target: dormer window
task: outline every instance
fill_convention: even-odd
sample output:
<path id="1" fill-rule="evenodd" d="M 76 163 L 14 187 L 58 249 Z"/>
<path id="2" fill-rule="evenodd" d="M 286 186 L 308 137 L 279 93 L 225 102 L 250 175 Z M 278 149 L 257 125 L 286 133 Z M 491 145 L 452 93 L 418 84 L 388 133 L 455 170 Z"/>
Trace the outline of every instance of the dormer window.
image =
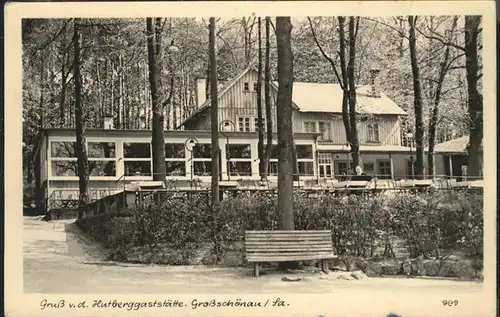
<path id="1" fill-rule="evenodd" d="M 247 92 L 249 91 L 249 83 L 248 82 L 244 82 L 244 91 Z"/>

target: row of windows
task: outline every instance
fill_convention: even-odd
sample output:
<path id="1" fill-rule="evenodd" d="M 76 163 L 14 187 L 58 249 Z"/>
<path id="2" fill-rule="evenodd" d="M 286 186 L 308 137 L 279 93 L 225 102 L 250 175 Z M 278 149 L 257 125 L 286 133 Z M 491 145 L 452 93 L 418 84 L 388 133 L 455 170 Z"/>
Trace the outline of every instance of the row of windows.
<path id="1" fill-rule="evenodd" d="M 327 121 L 305 121 L 304 124 L 304 131 L 307 133 L 320 133 L 320 140 L 325 141 L 332 141 L 331 127 L 331 123 Z M 367 124 L 367 141 L 376 143 L 380 142 L 379 129 L 379 124 L 375 122 L 371 122 Z"/>
<path id="2" fill-rule="evenodd" d="M 243 117 L 238 117 L 238 131 L 241 132 L 258 132 L 259 130 L 259 122 L 258 117 L 250 116 L 241 116 Z M 266 118 L 262 118 L 263 132 L 267 131 Z"/>
<path id="3" fill-rule="evenodd" d="M 114 142 L 88 142 L 89 176 L 116 176 L 116 150 Z M 123 146 L 123 162 L 126 175 L 150 175 L 152 170 L 151 163 L 151 143 L 139 143 L 125 142 Z M 58 141 L 51 143 L 51 167 L 53 176 L 77 176 L 76 142 Z M 252 157 L 250 144 L 226 144 L 226 153 L 229 164 L 229 172 L 233 175 L 252 175 Z M 166 172 L 168 176 L 186 176 L 187 162 L 191 160 L 191 155 L 186 159 L 186 151 L 184 143 L 175 143 L 171 144 L 165 144 Z M 195 145 L 192 152 L 193 168 L 194 175 L 203 176 L 209 176 L 211 172 L 211 144 L 200 144 Z M 300 166 L 306 175 L 313 175 L 313 153 L 311 145 L 297 145 L 296 148 Z M 279 154 L 278 145 L 273 145 L 270 157 L 270 170 L 277 169 L 277 161 Z M 273 167 L 276 162 L 276 168 Z"/>

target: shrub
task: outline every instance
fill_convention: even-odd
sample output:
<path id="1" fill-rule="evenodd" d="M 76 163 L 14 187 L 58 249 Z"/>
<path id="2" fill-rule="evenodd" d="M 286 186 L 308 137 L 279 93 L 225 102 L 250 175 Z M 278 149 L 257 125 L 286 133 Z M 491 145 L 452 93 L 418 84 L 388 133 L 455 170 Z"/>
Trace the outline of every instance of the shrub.
<path id="1" fill-rule="evenodd" d="M 373 255 L 377 241 L 384 241 L 390 257 L 392 248 L 390 236 L 397 236 L 406 242 L 412 257 L 432 255 L 436 248 L 467 248 L 472 255 L 482 256 L 483 230 L 482 193 L 467 191 L 437 191 L 424 194 L 401 193 L 394 196 L 378 196 L 368 199 L 353 195 L 346 197 L 337 197 L 330 195 L 312 195 L 297 191 L 294 197 L 295 230 L 332 230 L 333 246 L 337 254 L 368 257 Z M 118 221 L 112 218 L 94 223 L 90 232 L 101 237 L 101 241 L 106 245 L 113 248 L 117 254 L 123 254 L 131 246 L 148 246 L 152 248 L 158 245 L 166 245 L 174 249 L 195 248 L 204 243 L 210 243 L 219 258 L 234 242 L 243 242 L 245 230 L 277 230 L 280 217 L 277 208 L 277 197 L 275 193 L 243 193 L 235 197 L 226 197 L 217 207 L 211 206 L 209 195 L 203 194 L 186 197 L 173 193 L 163 195 L 160 203 L 152 201 L 141 206 L 126 211 L 130 216 L 128 221 Z"/>

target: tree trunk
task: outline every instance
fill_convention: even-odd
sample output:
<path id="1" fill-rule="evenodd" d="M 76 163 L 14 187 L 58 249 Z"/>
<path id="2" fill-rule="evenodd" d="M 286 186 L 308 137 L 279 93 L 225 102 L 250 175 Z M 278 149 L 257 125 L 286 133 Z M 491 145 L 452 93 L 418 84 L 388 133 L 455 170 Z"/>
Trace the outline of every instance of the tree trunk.
<path id="1" fill-rule="evenodd" d="M 148 55 L 149 75 L 149 79 L 152 101 L 153 114 L 152 125 L 152 148 L 153 170 L 153 180 L 165 182 L 166 176 L 165 148 L 164 135 L 164 123 L 163 110 L 160 103 L 158 88 L 158 75 L 157 61 L 158 53 L 155 49 L 155 32 L 153 26 L 153 18 L 147 18 L 147 43 Z"/>
<path id="2" fill-rule="evenodd" d="M 481 22 L 481 16 L 465 16 L 465 42 L 466 64 L 466 78 L 467 76 L 469 118 L 470 116 L 469 127 L 468 164 L 468 176 L 477 177 L 482 175 L 482 164 L 481 160 L 482 152 L 483 126 L 483 100 L 482 95 L 478 90 L 477 86 L 479 78 L 478 41 L 479 29 Z"/>
<path id="3" fill-rule="evenodd" d="M 411 65 L 413 78 L 414 94 L 414 103 L 415 125 L 416 160 L 414 170 L 416 179 L 424 179 L 424 148 L 423 144 L 424 138 L 423 109 L 422 91 L 421 84 L 420 71 L 418 63 L 416 44 L 415 27 L 417 16 L 408 16 L 409 30 L 409 42 Z"/>
<path id="4" fill-rule="evenodd" d="M 267 135 L 267 144 L 265 154 L 265 171 L 264 176 L 267 180 L 269 166 L 269 162 L 273 146 L 272 144 L 273 136 L 273 120 L 271 103 L 270 86 L 271 79 L 270 74 L 270 38 L 269 40 L 270 32 L 270 17 L 265 17 L 265 25 L 266 37 L 265 48 L 264 85 L 264 93 L 266 113 Z"/>
<path id="5" fill-rule="evenodd" d="M 74 20 L 74 34 L 73 38 L 74 50 L 73 72 L 75 93 L 75 106 L 76 144 L 77 163 L 79 182 L 79 207 L 78 218 L 82 220 L 84 213 L 84 208 L 86 204 L 90 202 L 88 195 L 89 164 L 88 163 L 85 134 L 85 119 L 84 108 L 82 104 L 82 87 L 80 69 L 81 60 L 80 59 L 81 40 L 80 27 L 80 19 L 76 18 Z"/>
<path id="6" fill-rule="evenodd" d="M 278 88 L 277 117 L 279 155 L 278 166 L 278 208 L 281 219 L 279 226 L 281 230 L 294 230 L 293 191 L 293 172 L 294 168 L 293 145 L 292 113 L 293 73 L 293 55 L 291 47 L 291 31 L 292 27 L 290 17 L 276 17 L 276 24 L 277 53 L 278 59 L 278 78 L 279 84 Z M 298 267 L 298 262 L 280 262 L 281 269 Z"/>
<path id="7" fill-rule="evenodd" d="M 278 207 L 282 220 L 280 224 L 280 229 L 287 230 L 294 230 L 293 205 L 293 146 L 292 123 L 292 107 L 293 75 L 293 54 L 291 48 L 291 32 L 292 26 L 290 21 L 290 17 L 276 17 L 276 30 L 278 61 L 278 82 L 279 80 L 277 110 L 278 126 L 279 163 L 278 174 Z"/>
<path id="8" fill-rule="evenodd" d="M 220 155 L 218 129 L 218 113 L 217 78 L 217 62 L 216 53 L 215 30 L 216 26 L 215 17 L 210 17 L 209 34 L 209 44 L 210 66 L 210 86 L 211 94 L 210 92 L 211 99 L 211 126 L 212 160 L 211 195 L 212 205 L 219 205 L 219 157 Z"/>
<path id="9" fill-rule="evenodd" d="M 355 18 L 350 16 L 349 21 L 349 60 L 347 70 L 348 78 L 349 96 L 348 100 L 349 108 L 350 134 L 349 142 L 351 147 L 351 151 L 353 167 L 353 172 L 355 171 L 355 167 L 360 164 L 360 160 L 359 145 L 357 129 L 356 106 L 356 95 L 355 72 L 356 39 L 357 34 L 357 23 L 359 23 L 359 17 Z M 354 22 L 356 18 L 358 22 Z"/>
<path id="10" fill-rule="evenodd" d="M 67 81 L 66 68 L 64 62 L 62 63 L 61 74 L 61 88 L 60 97 L 59 108 L 60 128 L 63 128 L 65 124 L 65 109 L 66 93 Z"/>
<path id="11" fill-rule="evenodd" d="M 345 23 L 345 17 L 338 17 L 339 27 L 339 39 L 340 45 L 339 55 L 340 59 L 341 79 L 340 83 L 343 90 L 342 105 L 342 118 L 346 134 L 346 141 L 349 143 L 351 139 L 351 124 L 349 112 L 349 96 L 350 98 L 348 83 L 348 78 L 346 58 L 345 39 L 345 29 L 344 31 Z"/>
<path id="12" fill-rule="evenodd" d="M 256 90 L 257 98 L 257 105 L 258 127 L 258 146 L 259 168 L 259 174 L 261 179 L 265 179 L 266 169 L 266 163 L 264 149 L 264 127 L 263 123 L 262 94 L 262 50 L 261 19 L 259 16 L 258 21 L 258 68 L 257 91 Z"/>
<path id="13" fill-rule="evenodd" d="M 119 54 L 118 75 L 119 83 L 118 110 L 118 119 L 117 128 L 119 129 L 123 129 L 123 77 L 123 59 L 121 54 Z"/>
<path id="14" fill-rule="evenodd" d="M 435 177 L 434 158 L 434 149 L 436 142 L 436 136 L 437 124 L 439 112 L 439 106 L 441 98 L 442 88 L 443 83 L 448 71 L 449 66 L 450 48 L 448 45 L 443 48 L 445 49 L 444 54 L 443 60 L 440 65 L 440 67 L 436 89 L 434 95 L 434 103 L 429 124 L 428 135 L 428 144 L 429 148 L 428 153 L 428 173 L 429 177 Z M 455 33 L 458 17 L 454 17 L 451 33 Z"/>

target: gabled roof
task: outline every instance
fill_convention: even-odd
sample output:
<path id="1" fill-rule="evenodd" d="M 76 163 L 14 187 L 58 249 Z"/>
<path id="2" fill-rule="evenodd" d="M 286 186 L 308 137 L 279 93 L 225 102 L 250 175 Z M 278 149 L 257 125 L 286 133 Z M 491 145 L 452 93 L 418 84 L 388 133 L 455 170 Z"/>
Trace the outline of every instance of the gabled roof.
<path id="1" fill-rule="evenodd" d="M 293 87 L 293 100 L 298 106 L 300 112 L 315 112 L 338 113 L 342 113 L 342 105 L 343 91 L 339 84 L 321 83 L 308 83 L 294 82 Z M 371 86 L 361 86 L 356 88 L 356 103 L 357 112 L 361 114 L 373 114 L 404 115 L 408 114 L 386 95 L 380 91 L 380 97 L 375 97 L 371 96 Z"/>
<path id="2" fill-rule="evenodd" d="M 468 135 L 458 138 L 441 143 L 435 145 L 434 150 L 434 152 L 439 153 L 467 153 L 468 149 L 467 149 L 469 142 L 469 135 Z M 483 144 L 482 142 L 481 145 L 481 149 L 482 151 Z"/>
<path id="3" fill-rule="evenodd" d="M 292 98 L 293 106 L 300 112 L 313 112 L 342 113 L 342 105 L 343 91 L 339 84 L 323 83 L 310 83 L 294 82 Z M 357 96 L 357 109 L 359 113 L 368 114 L 406 115 L 408 114 L 386 95 L 380 91 L 380 97 L 374 97 L 370 95 L 371 86 L 361 86 L 356 88 Z M 242 78 L 249 71 L 257 71 L 254 66 L 249 66 L 237 76 L 228 82 L 218 90 L 218 99 L 224 94 Z M 180 126 L 193 119 L 210 108 L 211 101 L 209 97 L 195 112 L 193 112 Z M 277 91 L 279 82 L 275 81 L 271 83 L 271 88 Z"/>

